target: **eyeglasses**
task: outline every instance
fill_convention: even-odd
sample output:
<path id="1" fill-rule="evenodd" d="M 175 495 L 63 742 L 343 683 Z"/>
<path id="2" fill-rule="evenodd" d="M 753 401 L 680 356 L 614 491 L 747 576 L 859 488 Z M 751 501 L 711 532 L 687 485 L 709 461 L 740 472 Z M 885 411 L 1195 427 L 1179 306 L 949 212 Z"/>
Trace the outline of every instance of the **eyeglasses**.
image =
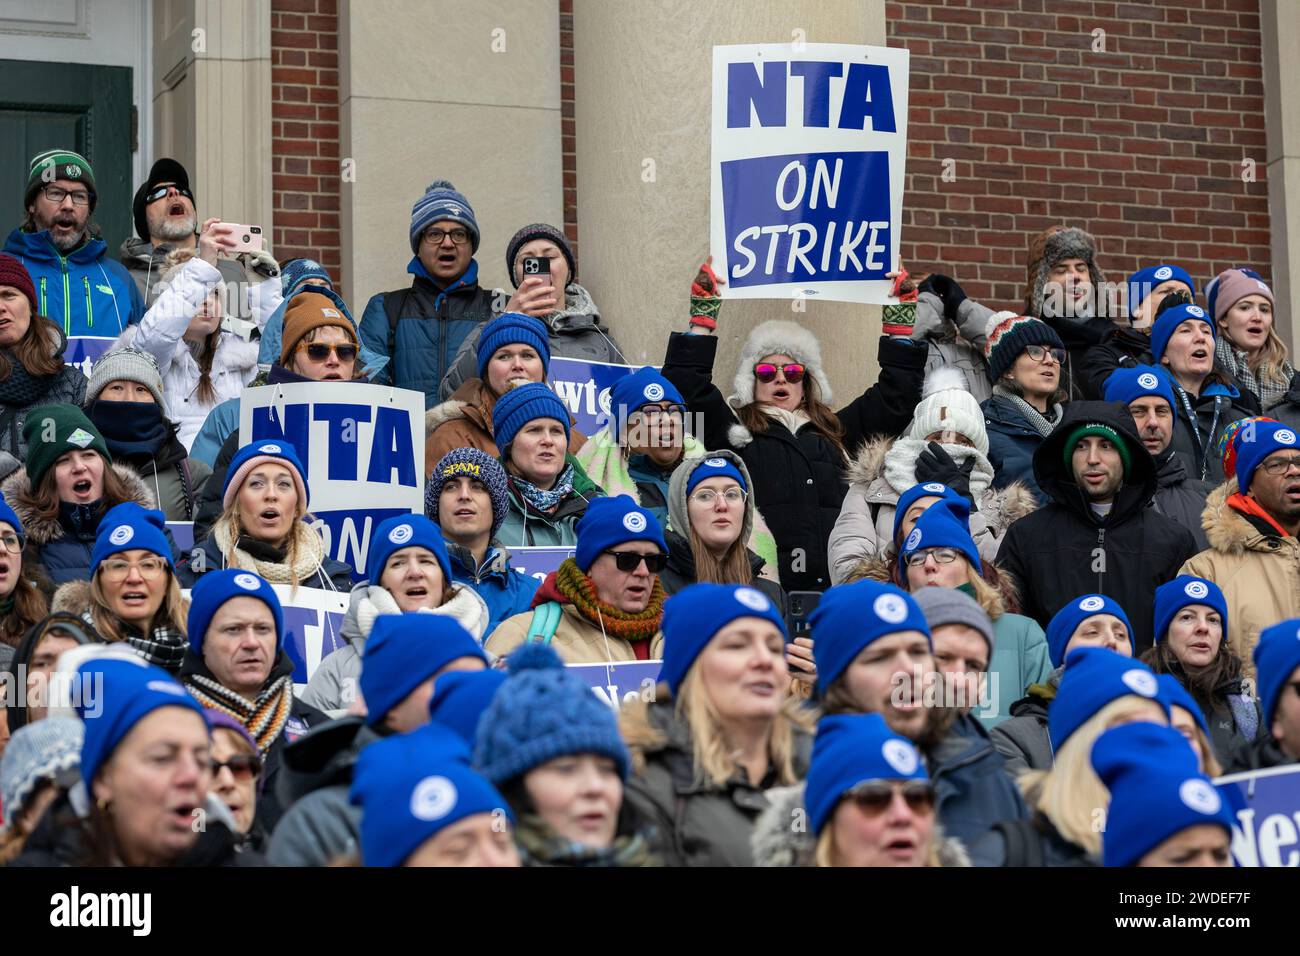
<path id="1" fill-rule="evenodd" d="M 222 762 L 212 759 L 210 763 L 213 775 L 217 776 L 223 768 L 228 769 L 237 781 L 246 782 L 256 778 L 262 770 L 262 761 L 257 755 L 247 754 L 237 754 L 232 756 L 226 761 Z"/>
<path id="2" fill-rule="evenodd" d="M 428 228 L 423 235 L 423 241 L 436 245 L 440 245 L 445 237 L 450 237 L 454 245 L 463 245 L 469 241 L 469 232 L 463 228 L 456 228 L 449 231 L 438 228 Z"/>
<path id="3" fill-rule="evenodd" d="M 779 366 L 769 363 L 759 363 L 754 366 L 754 374 L 758 381 L 765 384 L 770 383 L 775 380 L 778 370 L 782 373 L 786 381 L 791 384 L 796 384 L 801 381 L 805 373 L 805 368 L 803 364 L 795 363 Z"/>
<path id="4" fill-rule="evenodd" d="M 162 575 L 167 569 L 167 563 L 160 558 L 154 557 L 142 559 L 137 563 L 119 559 L 108 559 L 101 563 L 99 572 L 103 579 L 112 582 L 120 582 L 126 579 L 132 569 L 137 570 L 143 578 L 156 578 Z"/>
<path id="5" fill-rule="evenodd" d="M 74 205 L 84 206 L 89 204 L 90 198 L 89 192 L 84 190 L 70 191 L 54 185 L 45 185 L 42 189 L 45 198 L 52 203 L 61 204 L 65 198 L 71 198 Z"/>
<path id="6" fill-rule="evenodd" d="M 22 552 L 24 545 L 24 541 L 22 537 L 12 532 L 7 532 L 0 535 L 0 545 L 3 545 L 4 550 L 12 554 L 18 554 Z"/>
<path id="7" fill-rule="evenodd" d="M 340 362 L 349 362 L 355 360 L 358 351 L 357 346 L 350 344 L 303 343 L 298 344 L 296 351 L 301 352 L 306 352 L 310 360 L 317 363 L 326 361 L 330 354 L 334 353 Z"/>
<path id="8" fill-rule="evenodd" d="M 910 811 L 927 816 L 933 812 L 936 796 L 933 785 L 926 781 L 868 781 L 856 785 L 845 794 L 845 798 L 852 800 L 860 811 L 870 816 L 878 816 L 886 811 L 892 803 L 895 792 L 900 792 Z"/>
<path id="9" fill-rule="evenodd" d="M 649 423 L 657 422 L 666 416 L 676 421 L 682 421 L 687 411 L 686 406 L 674 404 L 666 408 L 659 405 L 646 405 L 636 410 L 632 416 L 639 416 Z"/>
<path id="10" fill-rule="evenodd" d="M 618 552 L 607 550 L 602 553 L 615 557 L 617 567 L 619 571 L 626 573 L 634 572 L 644 560 L 648 573 L 655 574 L 661 572 L 666 566 L 667 556 L 661 552 L 657 552 L 645 555 L 634 552 Z"/>
<path id="11" fill-rule="evenodd" d="M 703 489 L 691 495 L 690 499 L 706 506 L 712 506 L 720 493 L 712 489 Z M 730 488 L 720 494 L 729 506 L 744 502 L 747 496 L 745 491 L 739 488 Z"/>
<path id="12" fill-rule="evenodd" d="M 1262 466 L 1264 470 L 1268 475 L 1275 476 L 1285 475 L 1292 466 L 1300 471 L 1300 456 L 1290 456 L 1283 458 L 1271 458 L 1265 461 Z"/>
<path id="13" fill-rule="evenodd" d="M 1066 358 L 1066 350 L 1058 348 L 1050 348 L 1039 345 L 1028 345 L 1025 349 L 1026 354 L 1035 362 L 1043 363 L 1049 355 L 1059 365 L 1063 365 Z"/>
<path id="14" fill-rule="evenodd" d="M 905 556 L 904 561 L 909 566 L 920 566 L 924 564 L 927 556 L 932 556 L 937 564 L 950 564 L 960 556 L 960 552 L 953 548 L 941 547 L 939 548 L 919 550 Z"/>
<path id="15" fill-rule="evenodd" d="M 156 187 L 145 195 L 145 204 L 151 204 L 167 196 L 170 191 L 174 189 L 182 196 L 187 198 L 193 201 L 193 195 L 188 189 L 172 184 L 164 184 Z"/>

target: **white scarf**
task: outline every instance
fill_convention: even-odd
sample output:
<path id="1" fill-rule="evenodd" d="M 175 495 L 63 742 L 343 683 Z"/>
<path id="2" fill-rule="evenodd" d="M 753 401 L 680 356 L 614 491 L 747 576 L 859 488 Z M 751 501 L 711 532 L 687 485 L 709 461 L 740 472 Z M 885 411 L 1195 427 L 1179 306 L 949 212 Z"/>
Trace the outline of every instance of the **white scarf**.
<path id="1" fill-rule="evenodd" d="M 883 476 L 894 491 L 900 495 L 918 483 L 915 472 L 917 460 L 929 443 L 922 439 L 899 438 L 895 441 L 885 455 Z M 994 470 L 988 459 L 976 449 L 967 445 L 941 443 L 941 447 L 959 466 L 972 458 L 976 461 L 970 477 L 970 490 L 974 501 L 979 502 L 991 486 L 994 476 Z"/>

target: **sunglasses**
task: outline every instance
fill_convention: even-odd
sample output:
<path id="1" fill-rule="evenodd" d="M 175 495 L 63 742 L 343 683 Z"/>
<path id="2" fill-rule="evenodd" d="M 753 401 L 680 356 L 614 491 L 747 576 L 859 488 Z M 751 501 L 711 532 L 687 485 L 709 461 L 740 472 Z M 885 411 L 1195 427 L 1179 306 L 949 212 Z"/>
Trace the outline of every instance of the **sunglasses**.
<path id="1" fill-rule="evenodd" d="M 618 570 L 625 573 L 630 573 L 636 570 L 643 560 L 646 565 L 647 571 L 652 574 L 656 574 L 660 572 L 666 567 L 667 555 L 660 552 L 644 555 L 634 552 L 618 552 L 607 549 L 604 553 L 615 557 Z"/>
<path id="2" fill-rule="evenodd" d="M 238 781 L 246 782 L 255 778 L 259 775 L 262 769 L 262 762 L 259 756 L 249 754 L 239 754 L 231 756 L 226 762 L 220 762 L 214 759 L 209 763 L 214 777 L 224 768 L 229 769 L 233 777 Z"/>
<path id="3" fill-rule="evenodd" d="M 933 812 L 936 796 L 933 785 L 926 781 L 867 781 L 859 784 L 848 791 L 844 798 L 852 800 L 860 811 L 869 816 L 878 816 L 884 813 L 892 803 L 895 792 L 900 792 L 909 809 L 918 815 L 927 815 Z"/>
<path id="4" fill-rule="evenodd" d="M 311 361 L 319 363 L 326 361 L 331 352 L 337 355 L 340 362 L 347 362 L 352 361 L 356 358 L 358 350 L 356 345 L 346 344 L 300 343 L 296 351 L 301 352 L 305 351 Z"/>
<path id="5" fill-rule="evenodd" d="M 174 188 L 180 195 L 193 201 L 193 196 L 190 190 L 179 186 L 169 185 L 161 185 L 156 187 L 145 195 L 146 204 L 151 204 L 167 196 L 170 190 Z"/>
<path id="6" fill-rule="evenodd" d="M 754 374 L 758 381 L 765 384 L 770 383 L 775 380 L 778 370 L 782 373 L 786 381 L 791 384 L 796 384 L 801 381 L 805 373 L 805 368 L 804 364 L 794 363 L 780 366 L 770 363 L 759 363 L 754 366 Z"/>

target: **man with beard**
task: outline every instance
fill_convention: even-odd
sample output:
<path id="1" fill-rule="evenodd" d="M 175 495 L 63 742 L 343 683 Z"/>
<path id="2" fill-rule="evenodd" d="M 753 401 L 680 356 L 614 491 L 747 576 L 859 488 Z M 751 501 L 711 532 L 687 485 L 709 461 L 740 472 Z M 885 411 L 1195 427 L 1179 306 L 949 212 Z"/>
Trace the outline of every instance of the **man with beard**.
<path id="1" fill-rule="evenodd" d="M 144 315 L 144 304 L 138 289 L 121 265 L 107 257 L 107 246 L 92 219 L 98 201 L 93 169 L 85 158 L 71 150 L 53 149 L 40 153 L 32 159 L 24 195 L 25 219 L 8 237 L 3 249 L 24 263 L 38 291 L 38 312 L 60 326 L 66 336 L 115 336 Z"/>

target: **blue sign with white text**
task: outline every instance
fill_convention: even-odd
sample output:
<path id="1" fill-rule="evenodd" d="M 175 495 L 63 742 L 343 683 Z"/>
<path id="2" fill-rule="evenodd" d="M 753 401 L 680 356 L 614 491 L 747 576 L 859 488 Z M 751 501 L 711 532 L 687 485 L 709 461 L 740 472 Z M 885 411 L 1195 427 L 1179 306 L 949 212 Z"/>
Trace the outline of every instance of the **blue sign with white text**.
<path id="1" fill-rule="evenodd" d="M 1300 867 L 1300 764 L 1226 776 L 1213 781 L 1236 820 L 1233 830 L 1231 848 L 1235 865 L 1246 867 Z"/>

